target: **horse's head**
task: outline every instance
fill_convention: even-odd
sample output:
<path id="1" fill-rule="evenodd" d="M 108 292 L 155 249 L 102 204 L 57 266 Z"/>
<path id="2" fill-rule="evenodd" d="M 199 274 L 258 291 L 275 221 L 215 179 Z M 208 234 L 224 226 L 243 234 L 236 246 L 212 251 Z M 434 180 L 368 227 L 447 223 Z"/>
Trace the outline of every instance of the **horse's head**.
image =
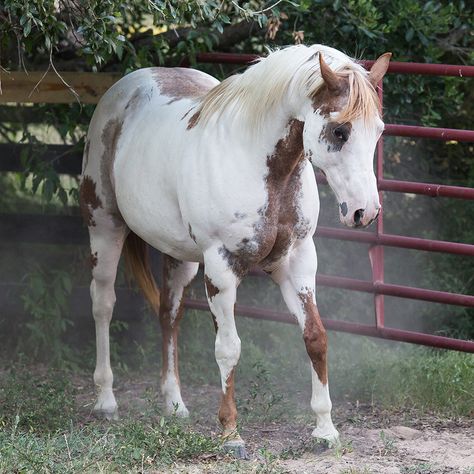
<path id="1" fill-rule="evenodd" d="M 385 127 L 380 117 L 378 100 L 375 88 L 387 70 L 391 54 L 387 52 L 376 61 L 367 76 L 364 72 L 350 69 L 334 72 L 326 63 L 319 53 L 320 70 L 324 83 L 311 98 L 312 104 L 304 119 L 305 123 L 303 136 L 305 153 L 312 160 L 313 164 L 322 170 L 338 200 L 341 223 L 351 227 L 367 226 L 377 218 L 380 208 L 376 179 L 373 168 L 373 157 L 376 144 Z"/>

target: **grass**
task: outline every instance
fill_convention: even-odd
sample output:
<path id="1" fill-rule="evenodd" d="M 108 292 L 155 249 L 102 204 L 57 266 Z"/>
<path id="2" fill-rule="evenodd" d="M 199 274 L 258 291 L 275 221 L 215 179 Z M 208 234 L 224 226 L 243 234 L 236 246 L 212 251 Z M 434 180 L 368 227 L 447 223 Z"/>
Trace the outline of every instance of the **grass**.
<path id="1" fill-rule="evenodd" d="M 474 379 L 472 375 L 474 368 L 474 358 L 469 354 L 451 351 L 436 350 L 400 344 L 394 346 L 368 340 L 362 343 L 351 356 L 350 352 L 341 351 L 339 360 L 333 362 L 339 366 L 331 373 L 336 393 L 344 393 L 344 398 L 373 402 L 382 406 L 402 409 L 406 407 L 415 408 L 421 411 L 429 410 L 448 416 L 470 416 L 474 403 Z"/>
<path id="2" fill-rule="evenodd" d="M 14 426 L 5 426 L 0 435 L 0 472 L 140 472 L 145 466 L 148 470 L 163 468 L 179 461 L 198 459 L 200 455 L 218 454 L 220 448 L 216 441 L 182 426 L 175 420 L 168 421 L 162 418 L 160 422 L 156 424 L 142 420 L 126 420 L 109 425 L 92 424 L 81 428 L 76 425 L 66 431 L 60 430 L 48 435 L 19 431 Z"/>
<path id="3" fill-rule="evenodd" d="M 409 466 L 403 467 L 401 473 L 404 474 L 430 474 L 433 472 L 433 468 L 432 464 L 424 462 L 423 463 L 419 463 Z"/>
<path id="4" fill-rule="evenodd" d="M 392 455 L 396 453 L 398 449 L 397 448 L 395 440 L 387 436 L 383 429 L 380 433 L 380 437 L 382 442 L 382 448 L 379 449 L 379 455 L 382 456 Z"/>
<path id="5" fill-rule="evenodd" d="M 63 370 L 43 366 L 14 364 L 7 370 L 0 371 L 0 472 L 163 472 L 176 466 L 187 466 L 189 462 L 204 464 L 213 462 L 211 472 L 286 472 L 281 464 L 319 450 L 317 443 L 311 439 L 275 452 L 270 449 L 260 448 L 258 460 L 247 464 L 229 459 L 221 452 L 218 438 L 198 431 L 174 418 L 163 418 L 154 400 L 148 397 L 144 409 L 109 425 L 92 419 L 78 409 L 76 387 L 71 383 L 77 370 L 87 373 L 87 378 L 91 379 L 92 350 L 88 344 L 85 366 L 73 370 L 68 363 Z M 471 355 L 379 341 L 342 334 L 330 333 L 330 384 L 336 417 L 341 401 L 359 402 L 393 410 L 429 411 L 452 417 L 469 416 L 474 405 L 474 360 Z M 309 365 L 299 329 L 288 325 L 238 318 L 237 322 L 242 344 L 242 355 L 237 374 L 237 396 L 241 426 L 286 420 L 291 423 L 297 421 L 306 426 L 313 422 L 309 407 L 310 386 Z M 214 334 L 210 317 L 206 313 L 188 311 L 180 340 L 183 385 L 219 384 L 218 370 L 213 355 Z M 156 320 L 150 318 L 143 329 L 144 336 L 137 341 L 127 340 L 127 331 L 121 326 L 114 334 L 112 357 L 117 381 L 122 377 L 133 379 L 143 373 L 159 375 L 159 331 Z M 396 455 L 396 445 L 381 432 L 384 456 Z M 339 458 L 353 451 L 351 442 L 343 443 L 331 453 Z M 297 400 L 305 398 L 305 415 L 301 411 Z"/>
<path id="6" fill-rule="evenodd" d="M 110 424 L 90 419 L 84 424 L 84 414 L 79 412 L 75 401 L 74 390 L 69 381 L 72 374 L 46 370 L 38 373 L 22 368 L 9 372 L 3 377 L 0 395 L 0 472 L 134 472 L 143 471 L 143 467 L 154 469 L 206 455 L 221 454 L 218 441 L 193 430 L 179 419 L 162 417 L 156 409 L 156 404 L 149 403 L 141 416 L 135 416 Z"/>
<path id="7" fill-rule="evenodd" d="M 45 433 L 51 433 L 69 426 L 70 422 L 75 419 L 76 414 L 75 401 L 75 393 L 70 381 L 70 373 L 51 369 L 40 368 L 35 372 L 20 366 L 15 366 L 1 377 L 0 392 L 0 424 L 3 428 L 10 427 L 13 434 L 21 431 Z"/>

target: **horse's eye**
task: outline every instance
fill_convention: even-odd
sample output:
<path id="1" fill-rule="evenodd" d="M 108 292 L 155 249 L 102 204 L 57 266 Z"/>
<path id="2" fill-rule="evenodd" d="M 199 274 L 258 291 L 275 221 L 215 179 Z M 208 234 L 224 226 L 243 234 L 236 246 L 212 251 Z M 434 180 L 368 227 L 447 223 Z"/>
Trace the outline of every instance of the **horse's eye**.
<path id="1" fill-rule="evenodd" d="M 345 125 L 341 125 L 333 130 L 333 133 L 336 138 L 342 142 L 347 142 L 350 132 L 350 128 Z"/>

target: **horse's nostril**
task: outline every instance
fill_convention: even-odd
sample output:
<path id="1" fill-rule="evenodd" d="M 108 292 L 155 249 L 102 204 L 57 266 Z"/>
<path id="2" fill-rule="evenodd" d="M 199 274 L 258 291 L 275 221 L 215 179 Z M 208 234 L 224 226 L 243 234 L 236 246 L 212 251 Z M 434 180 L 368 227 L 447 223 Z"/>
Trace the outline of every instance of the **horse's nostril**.
<path id="1" fill-rule="evenodd" d="M 354 214 L 354 222 L 356 226 L 360 226 L 364 213 L 364 209 L 358 209 Z"/>

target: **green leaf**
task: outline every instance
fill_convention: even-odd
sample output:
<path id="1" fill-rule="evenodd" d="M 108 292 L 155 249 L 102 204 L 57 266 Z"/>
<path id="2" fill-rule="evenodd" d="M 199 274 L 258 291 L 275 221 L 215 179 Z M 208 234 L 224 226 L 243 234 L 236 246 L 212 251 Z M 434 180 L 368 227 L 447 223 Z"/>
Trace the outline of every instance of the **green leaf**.
<path id="1" fill-rule="evenodd" d="M 31 20 L 28 20 L 25 25 L 23 31 L 23 35 L 26 37 L 30 34 L 32 25 Z"/>
<path id="2" fill-rule="evenodd" d="M 54 183 L 50 180 L 48 179 L 44 181 L 43 186 L 43 195 L 45 198 L 47 202 L 51 201 L 55 188 Z"/>
<path id="3" fill-rule="evenodd" d="M 58 197 L 64 206 L 65 205 L 66 205 L 68 201 L 67 193 L 66 193 L 65 189 L 61 187 L 61 188 L 58 189 L 57 193 Z"/>

